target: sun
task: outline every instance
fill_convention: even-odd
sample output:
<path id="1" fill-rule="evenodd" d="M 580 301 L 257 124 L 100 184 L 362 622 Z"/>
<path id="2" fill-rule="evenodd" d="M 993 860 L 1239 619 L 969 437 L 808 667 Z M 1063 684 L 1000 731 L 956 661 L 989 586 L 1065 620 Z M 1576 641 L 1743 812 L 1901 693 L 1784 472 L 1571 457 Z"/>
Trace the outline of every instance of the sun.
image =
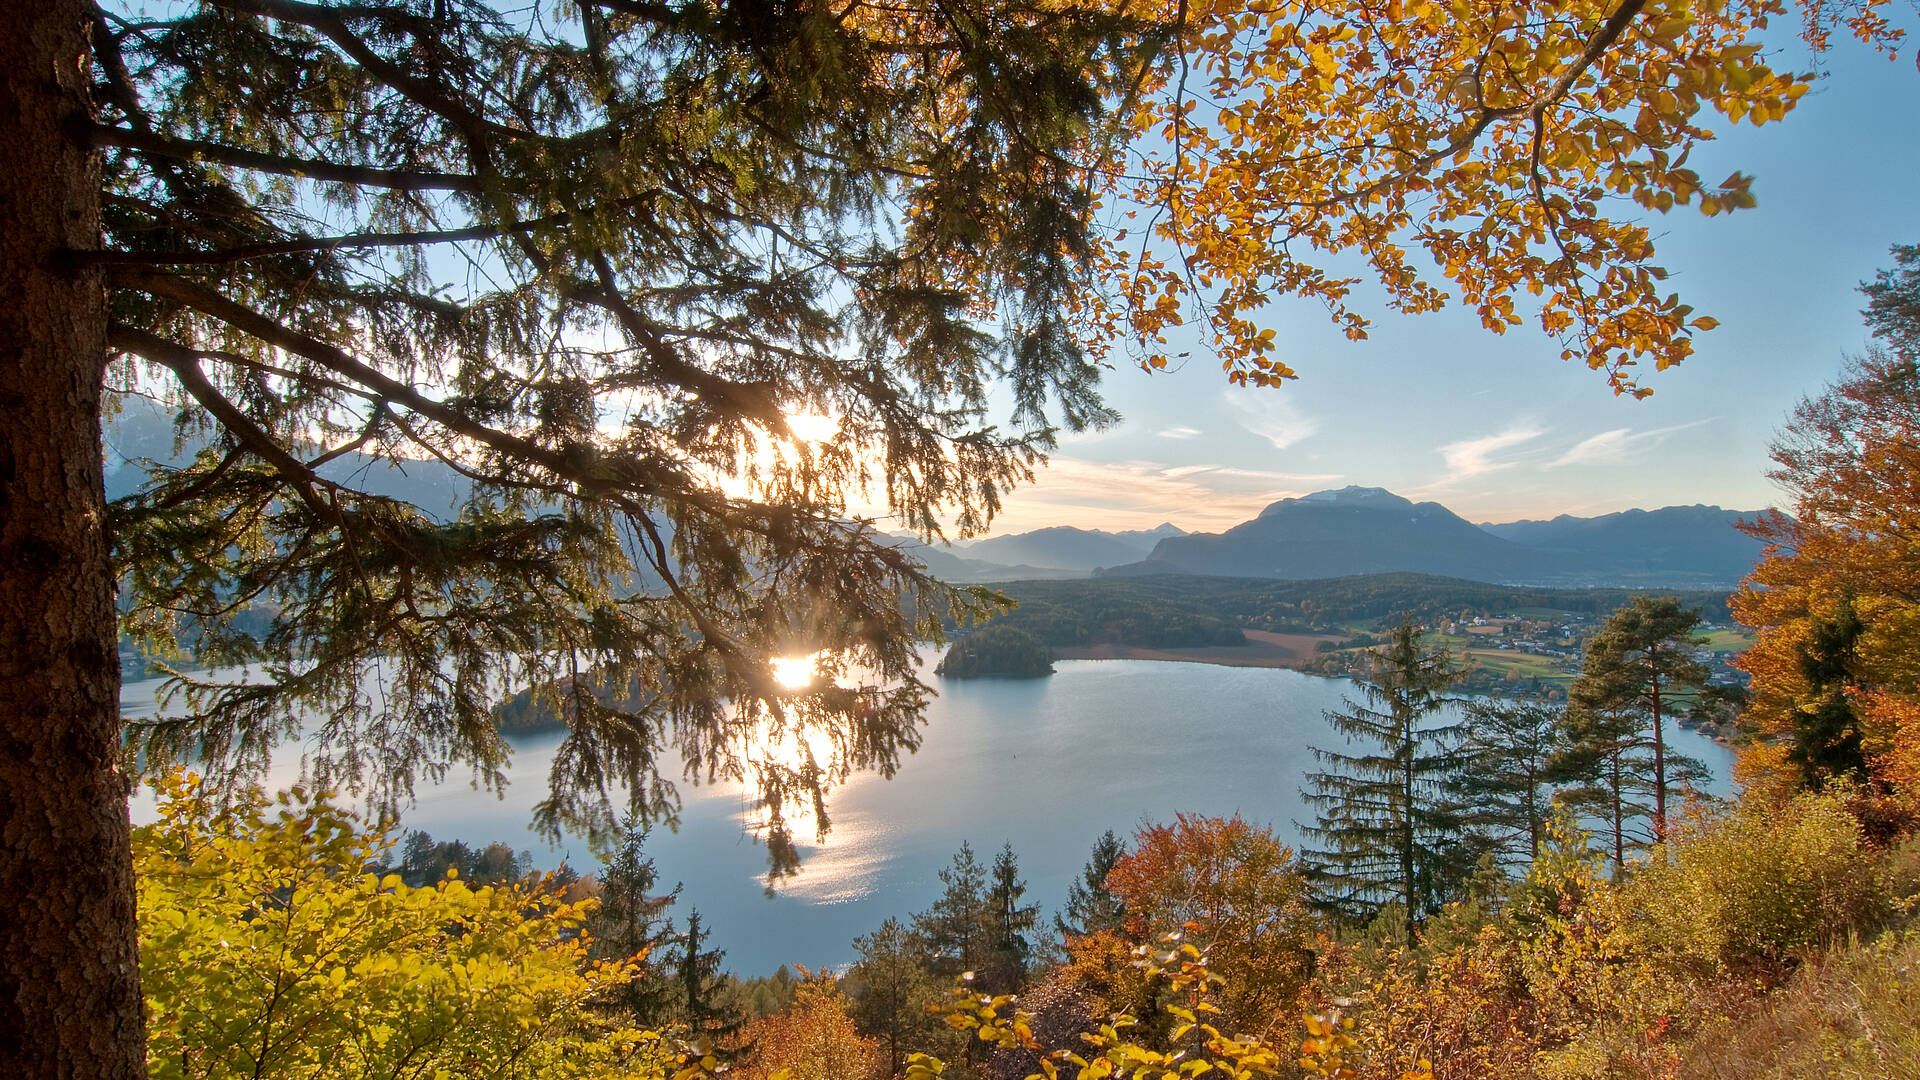
<path id="1" fill-rule="evenodd" d="M 810 688 L 817 678 L 817 662 L 823 654 L 817 653 L 777 657 L 770 662 L 775 682 L 784 689 L 799 690 Z"/>

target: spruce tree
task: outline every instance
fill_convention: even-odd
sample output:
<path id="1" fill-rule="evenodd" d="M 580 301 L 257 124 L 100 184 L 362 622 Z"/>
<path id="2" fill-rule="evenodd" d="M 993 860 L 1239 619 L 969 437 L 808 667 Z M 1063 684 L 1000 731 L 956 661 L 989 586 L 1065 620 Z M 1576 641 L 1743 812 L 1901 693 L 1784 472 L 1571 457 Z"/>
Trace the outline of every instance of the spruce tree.
<path id="1" fill-rule="evenodd" d="M 1008 993 L 1018 990 L 1025 978 L 1033 957 L 1034 948 L 1029 936 L 1038 919 L 1039 904 L 1022 905 L 1020 901 L 1028 887 L 1020 878 L 1016 855 L 1010 842 L 1006 842 L 992 864 L 984 901 L 984 921 L 987 938 L 982 989 L 991 993 Z"/>
<path id="2" fill-rule="evenodd" d="M 1390 903 L 1401 906 L 1406 940 L 1414 940 L 1423 917 L 1439 908 L 1478 857 L 1467 842 L 1465 824 L 1447 793 L 1459 765 L 1459 724 L 1434 723 L 1434 717 L 1450 703 L 1444 692 L 1458 680 L 1458 668 L 1445 648 L 1425 649 L 1416 626 L 1403 621 L 1367 659 L 1358 681 L 1363 698 L 1325 716 L 1348 740 L 1348 753 L 1316 747 L 1311 751 L 1328 769 L 1309 775 L 1313 790 L 1302 795 L 1318 812 L 1316 825 L 1302 827 L 1306 837 L 1322 846 L 1302 852 L 1323 905 L 1352 920 L 1365 922 Z"/>
<path id="3" fill-rule="evenodd" d="M 938 872 L 944 890 L 929 910 L 912 915 L 914 929 L 924 937 L 935 960 L 936 971 L 947 977 L 978 970 L 989 946 L 987 918 L 986 871 L 978 862 L 968 842 L 963 841 L 950 866 Z"/>
<path id="4" fill-rule="evenodd" d="M 1466 706 L 1459 771 L 1450 782 L 1449 791 L 1459 807 L 1461 823 L 1485 839 L 1495 855 L 1507 864 L 1529 864 L 1538 854 L 1551 813 L 1553 788 L 1565 777 L 1560 766 L 1565 739 L 1565 708 L 1536 703 L 1501 700 L 1476 702 Z"/>
<path id="5" fill-rule="evenodd" d="M 1106 887 L 1107 878 L 1114 866 L 1126 853 L 1125 845 L 1112 830 L 1107 830 L 1095 844 L 1079 878 L 1069 883 L 1066 906 L 1052 917 L 1055 929 L 1063 938 L 1078 937 L 1104 930 L 1119 930 L 1125 918 L 1125 904 Z"/>
<path id="6" fill-rule="evenodd" d="M 742 1018 L 724 997 L 728 980 L 719 967 L 724 950 L 710 950 L 705 947 L 710 933 L 705 927 L 697 910 L 690 910 L 684 931 L 676 936 L 668 962 L 674 986 L 673 1014 L 698 1035 L 716 1037 L 731 1033 L 740 1027 Z"/>
<path id="7" fill-rule="evenodd" d="M 617 847 L 606 860 L 599 874 L 600 904 L 588 926 L 594 957 L 622 961 L 644 954 L 639 971 L 609 1001 L 639 1024 L 658 1024 L 671 1015 L 677 987 L 666 968 L 674 933 L 667 913 L 680 894 L 679 884 L 664 893 L 658 891 L 658 875 L 652 860 L 643 853 L 649 827 L 630 818 Z"/>

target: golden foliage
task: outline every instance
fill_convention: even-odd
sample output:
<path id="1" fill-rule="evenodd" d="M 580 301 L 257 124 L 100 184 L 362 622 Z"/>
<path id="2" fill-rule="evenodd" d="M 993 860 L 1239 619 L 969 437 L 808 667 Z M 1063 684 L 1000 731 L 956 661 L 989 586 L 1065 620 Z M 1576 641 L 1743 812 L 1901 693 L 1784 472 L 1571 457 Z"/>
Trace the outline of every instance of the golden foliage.
<path id="1" fill-rule="evenodd" d="M 887 1074 L 887 1063 L 878 1041 L 861 1035 L 847 1014 L 845 997 L 838 990 L 836 978 L 826 972 L 811 974 L 803 970 L 794 1004 L 784 1012 L 754 1019 L 741 1034 L 742 1042 L 749 1048 L 746 1060 L 729 1074 L 745 1080 L 882 1080 Z"/>
<path id="2" fill-rule="evenodd" d="M 149 1073 L 157 1079 L 233 1077 L 320 1080 L 388 1075 L 691 1080 L 706 1067 L 668 1035 L 608 1023 L 583 1006 L 632 974 L 628 963 L 591 962 L 580 927 L 595 901 L 566 903 L 537 885 L 471 888 L 454 876 L 420 889 L 366 871 L 384 861 L 393 840 L 330 803 L 295 790 L 272 803 L 256 793 L 224 806 L 202 791 L 197 778 L 176 773 L 159 779 L 160 821 L 135 832 L 143 987 L 147 1005 Z"/>
<path id="3" fill-rule="evenodd" d="M 1076 314 L 1097 333 L 1131 339 L 1149 369 L 1168 364 L 1168 333 L 1197 308 L 1209 332 L 1202 337 L 1234 382 L 1270 385 L 1295 376 L 1258 312 L 1273 299 L 1288 295 L 1322 305 L 1351 339 L 1365 338 L 1369 320 L 1354 307 L 1354 288 L 1371 276 L 1393 309 L 1418 313 L 1449 303 L 1448 282 L 1494 334 L 1523 323 L 1522 305 L 1535 305 L 1538 326 L 1563 342 L 1562 354 L 1604 371 L 1617 393 L 1646 394 L 1631 369 L 1645 360 L 1662 370 L 1692 353 L 1692 334 L 1717 325 L 1664 290 L 1650 230 L 1631 215 L 1693 205 L 1709 215 L 1752 206 L 1751 177 L 1736 172 L 1715 183 L 1686 165 L 1696 144 L 1711 138 L 1710 115 L 1759 124 L 1783 118 L 1809 86 L 1810 76 L 1773 70 L 1753 34 L 1784 9 L 1777 0 L 1698 5 L 1678 0 L 1561 0 L 1518 6 L 1473 0 L 1201 0 L 1180 5 L 1179 60 L 1147 71 L 1130 117 L 1136 157 L 1110 181 L 1109 193 L 1129 221 L 1108 236 L 1099 258 L 1104 286 Z M 1889 47 L 1899 33 L 1869 12 L 1858 31 Z M 1438 266 L 1438 276 L 1415 265 L 1418 251 Z"/>

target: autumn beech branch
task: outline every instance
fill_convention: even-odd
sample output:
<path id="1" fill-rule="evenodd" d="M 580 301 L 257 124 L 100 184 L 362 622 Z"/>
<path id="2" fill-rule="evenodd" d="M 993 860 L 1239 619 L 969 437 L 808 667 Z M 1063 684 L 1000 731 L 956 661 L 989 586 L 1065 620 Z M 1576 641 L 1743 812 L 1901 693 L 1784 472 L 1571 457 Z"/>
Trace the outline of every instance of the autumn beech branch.
<path id="1" fill-rule="evenodd" d="M 93 145 L 122 147 L 185 163 L 206 161 L 259 172 L 403 191 L 451 191 L 474 194 L 482 190 L 478 177 L 466 174 L 415 170 L 400 170 L 341 164 L 262 152 L 201 140 L 180 139 L 98 123 L 85 130 Z"/>
<path id="2" fill-rule="evenodd" d="M 1538 122 L 1544 118 L 1546 111 L 1565 98 L 1581 75 L 1611 47 L 1644 8 L 1646 0 L 1625 0 L 1578 57 L 1544 92 L 1529 103 L 1494 109 L 1482 107 L 1472 126 L 1440 148 L 1418 157 L 1403 169 L 1350 192 L 1341 192 L 1324 199 L 1292 204 L 1303 208 L 1319 209 L 1365 201 L 1376 194 L 1421 174 L 1438 162 L 1473 146 L 1486 131 L 1498 122 L 1530 115 Z"/>

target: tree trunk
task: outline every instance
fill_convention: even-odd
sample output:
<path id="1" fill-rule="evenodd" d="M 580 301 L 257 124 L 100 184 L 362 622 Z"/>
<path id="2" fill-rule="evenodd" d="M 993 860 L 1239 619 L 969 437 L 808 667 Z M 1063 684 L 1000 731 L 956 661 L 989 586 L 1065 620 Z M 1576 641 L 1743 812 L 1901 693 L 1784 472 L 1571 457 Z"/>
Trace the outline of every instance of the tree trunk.
<path id="1" fill-rule="evenodd" d="M 0 937 L 0 1076 L 28 1078 L 136 1078 L 144 1075 L 144 1038 L 125 783 L 118 770 L 120 737 L 114 589 L 105 524 L 100 434 L 106 307 L 99 274 L 73 268 L 61 252 L 99 247 L 99 159 L 68 136 L 88 121 L 89 6 L 80 0 L 15 0 L 0 6 L 0 142 L 8 157 L 0 173 L 0 898 L 7 925 Z"/>

